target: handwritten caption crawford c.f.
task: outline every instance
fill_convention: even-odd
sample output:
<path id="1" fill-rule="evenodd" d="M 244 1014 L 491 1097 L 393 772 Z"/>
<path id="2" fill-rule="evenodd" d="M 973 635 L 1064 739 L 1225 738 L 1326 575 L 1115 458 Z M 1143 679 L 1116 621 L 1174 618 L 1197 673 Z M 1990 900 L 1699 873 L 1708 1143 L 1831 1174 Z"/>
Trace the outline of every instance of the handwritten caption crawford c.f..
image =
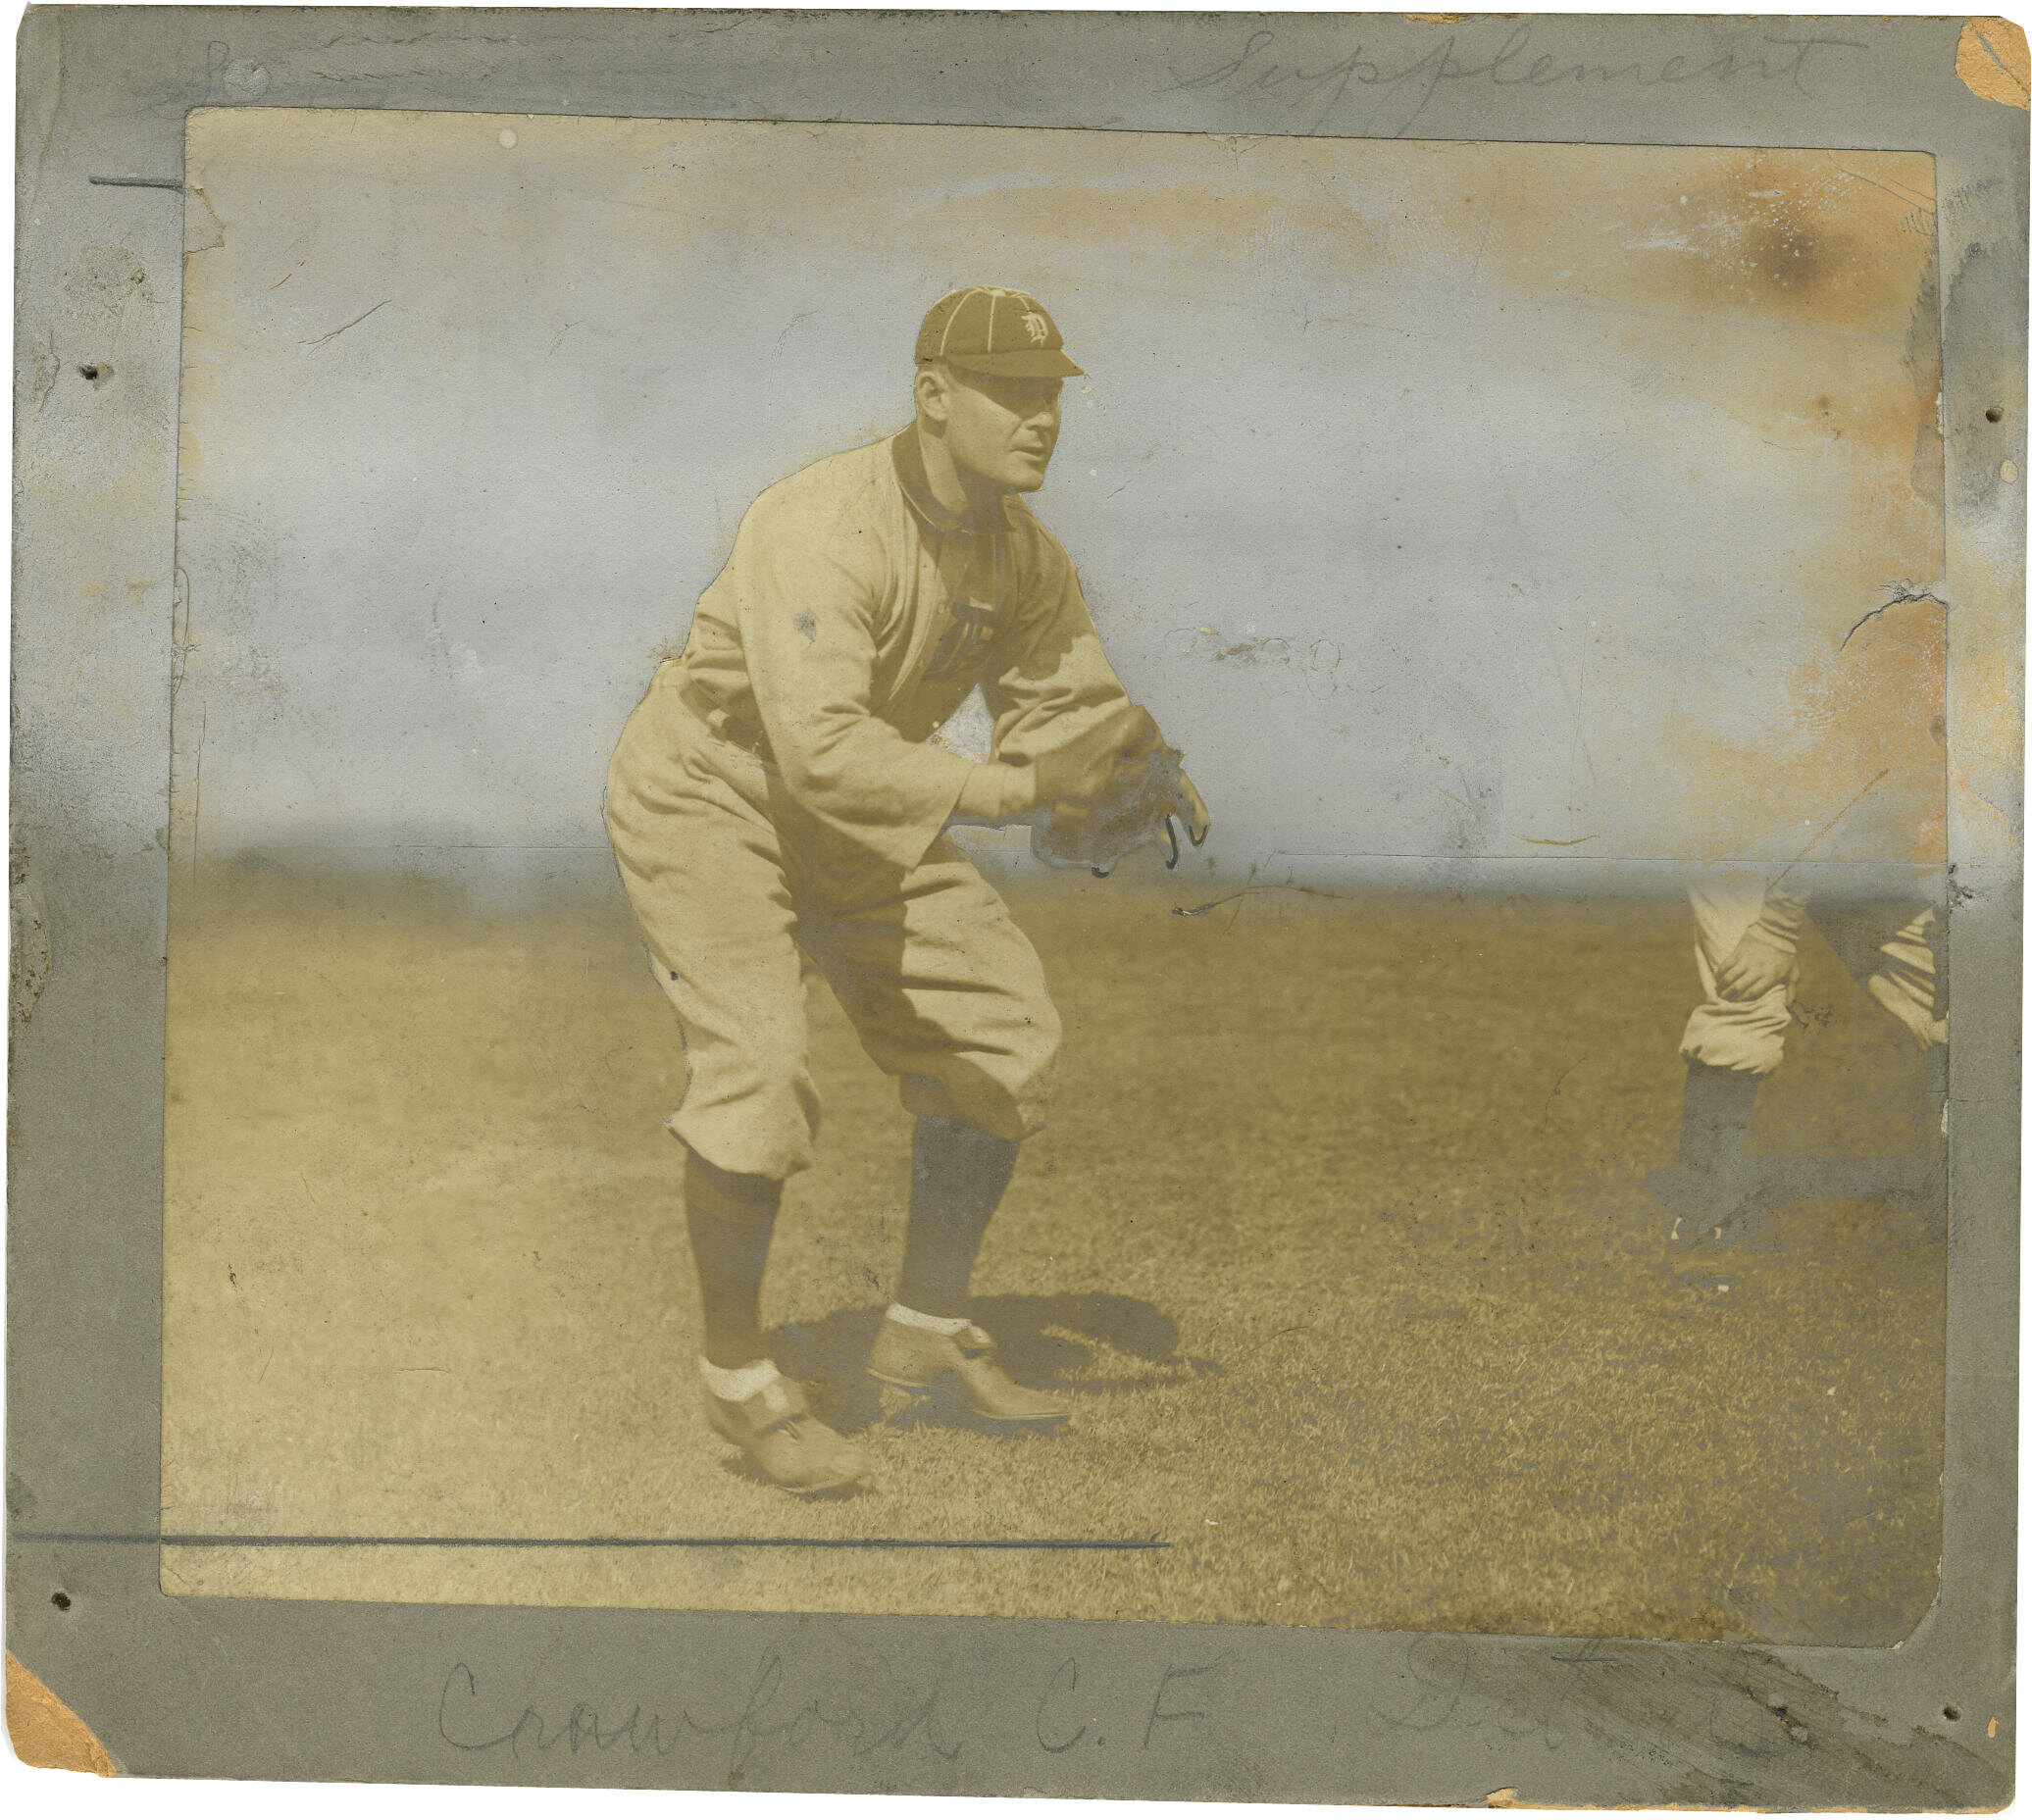
<path id="1" fill-rule="evenodd" d="M 693 1757 L 739 1787 L 767 1755 L 821 1744 L 859 1759 L 915 1748 L 950 1762 L 960 1758 L 981 1716 L 940 1678 L 916 1687 L 905 1678 L 877 1675 L 856 1688 L 853 1677 L 828 1677 L 823 1692 L 806 1692 L 781 1653 L 770 1652 L 749 1678 L 729 1683 L 724 1697 L 691 1702 L 524 1703 L 518 1712 L 466 1662 L 454 1662 L 439 1691 L 435 1722 L 440 1740 L 461 1752 L 499 1752 L 519 1761 L 554 1756 Z M 994 1702 L 997 1730 L 1027 1719 L 1030 1742 L 1059 1759 L 1084 1750 L 1155 1750 L 1175 1744 L 1181 1733 L 1210 1721 L 1212 1703 L 1198 1692 L 1222 1667 L 1221 1658 L 1176 1661 L 1136 1674 L 1132 1688 L 1118 1675 L 1097 1698 L 1092 1675 L 1084 1691 L 1079 1660 L 1068 1655 L 1042 1677 L 1034 1695 Z"/>

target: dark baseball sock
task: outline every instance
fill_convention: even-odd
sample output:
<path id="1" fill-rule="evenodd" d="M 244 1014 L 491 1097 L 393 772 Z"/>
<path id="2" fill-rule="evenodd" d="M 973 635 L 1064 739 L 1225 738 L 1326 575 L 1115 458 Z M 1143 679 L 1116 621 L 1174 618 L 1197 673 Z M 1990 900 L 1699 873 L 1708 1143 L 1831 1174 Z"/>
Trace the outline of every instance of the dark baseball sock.
<path id="1" fill-rule="evenodd" d="M 1734 1163 L 1741 1154 L 1761 1078 L 1746 1072 L 1712 1067 L 1699 1061 L 1689 1061 L 1684 1100 L 1680 1146 L 1681 1164 L 1709 1172 Z"/>
<path id="2" fill-rule="evenodd" d="M 925 1315 L 953 1318 L 966 1314 L 968 1283 L 984 1233 L 1010 1180 L 1019 1144 L 959 1121 L 928 1116 L 918 1118 L 913 1142 L 912 1193 L 902 1266 L 894 1300 Z"/>
<path id="3" fill-rule="evenodd" d="M 704 1324 L 703 1352 L 713 1366 L 731 1370 L 756 1363 L 767 1355 L 760 1325 L 759 1298 L 782 1185 L 772 1179 L 723 1171 L 687 1149 L 686 1176 L 686 1223 L 699 1283 Z"/>

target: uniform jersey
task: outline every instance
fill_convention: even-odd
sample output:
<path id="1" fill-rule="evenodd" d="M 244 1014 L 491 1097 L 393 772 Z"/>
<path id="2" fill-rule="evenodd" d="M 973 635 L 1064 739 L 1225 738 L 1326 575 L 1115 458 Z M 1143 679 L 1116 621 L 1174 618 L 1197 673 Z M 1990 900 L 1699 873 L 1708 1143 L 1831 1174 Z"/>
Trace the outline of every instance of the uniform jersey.
<path id="1" fill-rule="evenodd" d="M 1121 707 L 1125 694 L 1101 648 L 1068 556 L 1017 498 L 1002 497 L 982 524 L 947 514 L 930 492 L 914 430 L 824 460 L 767 490 L 744 517 L 727 565 L 701 598 L 683 659 L 664 664 L 627 725 L 609 767 L 605 822 L 656 975 L 684 1029 L 688 1085 L 669 1129 L 718 1168 L 781 1180 L 812 1163 L 820 1101 L 808 1065 L 803 973 L 825 975 L 873 1060 L 897 1080 L 904 1107 L 1018 1140 L 1036 1129 L 1061 1029 L 1035 951 L 978 870 L 943 833 L 972 765 L 927 739 L 978 683 L 994 718 L 994 757 L 1020 766 Z"/>
<path id="2" fill-rule="evenodd" d="M 919 862 L 953 812 L 970 761 L 926 740 L 979 684 L 994 723 L 992 756 L 1019 765 L 1076 734 L 1126 698 L 1096 635 L 1070 557 L 1015 494 L 1002 495 L 980 524 L 950 514 L 931 493 L 913 427 L 890 439 L 822 460 L 765 491 L 744 517 L 727 566 L 701 596 L 682 662 L 688 680 L 730 726 L 758 731 L 791 799 L 819 824 L 905 869 Z"/>

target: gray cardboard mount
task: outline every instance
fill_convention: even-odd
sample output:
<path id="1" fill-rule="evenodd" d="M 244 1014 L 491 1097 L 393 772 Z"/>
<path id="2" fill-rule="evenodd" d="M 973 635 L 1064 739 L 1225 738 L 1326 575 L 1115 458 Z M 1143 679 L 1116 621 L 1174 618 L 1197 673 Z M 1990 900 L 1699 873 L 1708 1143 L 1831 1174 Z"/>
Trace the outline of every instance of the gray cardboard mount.
<path id="1" fill-rule="evenodd" d="M 544 12 L 45 7 L 20 31 L 13 691 L 17 978 L 33 1015 L 14 1028 L 10 1145 L 8 1647 L 92 1729 L 123 1774 L 1437 1803 L 1635 1804 L 1994 1808 L 2011 1799 L 2024 417 L 2027 113 L 1995 52 L 2024 39 L 1999 21 L 1971 43 L 2007 79 L 1963 80 L 1961 20 Z M 1956 649 L 2006 650 L 2008 688 L 1974 699 L 1950 671 L 1956 991 L 1944 1551 L 1939 1604 L 1900 1647 L 1846 1650 L 1219 1627 L 174 1599 L 157 1588 L 164 996 L 177 477 L 183 132 L 190 110 L 248 105 L 1145 129 L 1208 133 L 1925 150 L 1939 161 L 1949 565 Z M 129 317 L 117 409 L 50 378 L 93 357 L 104 298 L 66 279 L 86 247 L 126 248 L 156 305 Z M 87 598 L 86 560 L 129 582 Z"/>

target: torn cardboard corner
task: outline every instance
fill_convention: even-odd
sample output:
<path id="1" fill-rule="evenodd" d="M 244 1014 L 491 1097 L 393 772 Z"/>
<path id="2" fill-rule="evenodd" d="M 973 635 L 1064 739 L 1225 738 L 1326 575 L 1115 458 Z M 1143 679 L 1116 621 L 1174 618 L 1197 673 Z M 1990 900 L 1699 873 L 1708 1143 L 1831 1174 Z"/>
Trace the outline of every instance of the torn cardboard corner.
<path id="1" fill-rule="evenodd" d="M 1980 97 L 2032 112 L 2032 53 L 2021 25 L 2002 18 L 1974 18 L 1965 22 L 1956 49 L 1956 70 L 1963 84 Z"/>
<path id="2" fill-rule="evenodd" d="M 113 1761 L 87 1726 L 9 1651 L 6 1657 L 6 1716 L 8 1735 L 17 1757 L 25 1765 L 111 1777 L 118 1773 Z"/>

